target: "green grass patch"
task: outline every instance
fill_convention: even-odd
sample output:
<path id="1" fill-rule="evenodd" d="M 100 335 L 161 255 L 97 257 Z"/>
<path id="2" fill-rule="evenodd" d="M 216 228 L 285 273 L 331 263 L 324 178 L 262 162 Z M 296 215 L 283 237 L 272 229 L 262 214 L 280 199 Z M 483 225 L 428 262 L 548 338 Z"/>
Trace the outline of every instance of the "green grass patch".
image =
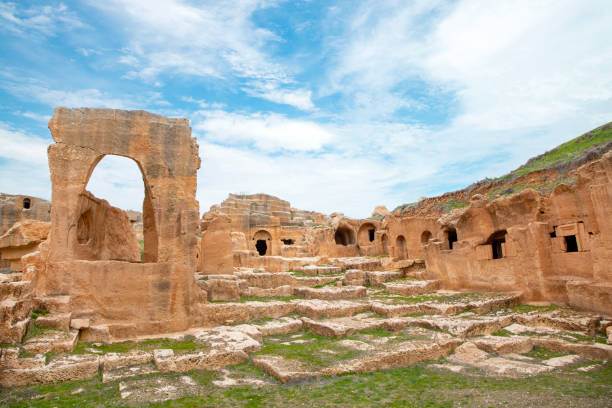
<path id="1" fill-rule="evenodd" d="M 151 351 L 157 349 L 171 349 L 177 352 L 184 352 L 196 350 L 207 350 L 209 345 L 195 342 L 195 337 L 188 335 L 180 339 L 170 339 L 164 338 L 143 340 L 138 342 L 134 341 L 128 341 L 106 344 L 97 345 L 87 342 L 78 342 L 73 353 L 78 354 L 89 353 L 88 348 L 105 353 L 125 353 L 132 350 Z"/>
<path id="2" fill-rule="evenodd" d="M 535 358 L 542 360 L 546 360 L 552 358 L 564 356 L 568 354 L 568 353 L 559 352 L 540 347 L 535 347 L 529 352 L 524 354 L 525 356 Z"/>
<path id="3" fill-rule="evenodd" d="M 542 306 L 537 306 L 524 304 L 520 304 L 516 306 L 511 306 L 509 309 L 514 312 L 520 313 L 539 312 L 549 312 L 561 309 L 562 307 L 556 305 Z"/>
<path id="4" fill-rule="evenodd" d="M 38 326 L 34 321 L 31 321 L 28 326 L 26 333 L 23 339 L 22 338 L 22 342 L 26 342 L 28 340 L 39 336 L 48 331 L 63 331 L 61 330 L 50 328 Z"/>
<path id="5" fill-rule="evenodd" d="M 39 309 L 35 309 L 32 311 L 31 318 L 32 320 L 36 320 L 38 317 L 48 315 L 49 313 L 50 312 L 43 310 Z"/>

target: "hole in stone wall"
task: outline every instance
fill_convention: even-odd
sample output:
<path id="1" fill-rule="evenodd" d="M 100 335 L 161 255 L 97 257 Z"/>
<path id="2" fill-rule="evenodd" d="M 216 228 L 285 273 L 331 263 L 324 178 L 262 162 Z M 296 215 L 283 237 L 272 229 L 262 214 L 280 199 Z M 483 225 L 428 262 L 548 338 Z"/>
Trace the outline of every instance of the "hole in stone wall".
<path id="1" fill-rule="evenodd" d="M 492 259 L 499 259 L 503 258 L 503 248 L 502 244 L 506 242 L 506 236 L 507 232 L 504 230 L 498 231 L 492 234 L 486 242 L 491 245 L 492 249 Z"/>
<path id="2" fill-rule="evenodd" d="M 260 256 L 262 256 L 266 255 L 267 249 L 267 245 L 266 240 L 262 239 L 258 239 L 256 243 L 256 248 Z"/>
<path id="3" fill-rule="evenodd" d="M 455 229 L 450 229 L 446 231 L 447 240 L 448 244 L 448 249 L 452 250 L 453 248 L 453 244 L 458 241 L 458 238 L 457 233 Z"/>
<path id="4" fill-rule="evenodd" d="M 569 235 L 564 237 L 566 252 L 578 252 L 578 245 L 576 237 L 576 235 Z"/>
<path id="5" fill-rule="evenodd" d="M 30 209 L 31 205 L 31 201 L 30 198 L 24 198 L 23 201 L 23 209 Z"/>
<path id="6" fill-rule="evenodd" d="M 432 236 L 432 234 L 430 231 L 426 230 L 421 235 L 421 241 L 422 245 L 426 245 L 428 243 Z"/>
<path id="7" fill-rule="evenodd" d="M 346 246 L 355 244 L 355 239 L 354 232 L 350 228 L 343 226 L 339 226 L 334 235 L 335 242 L 336 244 Z"/>
<path id="8" fill-rule="evenodd" d="M 368 237 L 370 242 L 373 242 L 375 239 L 375 229 L 371 229 L 369 230 L 368 231 Z"/>
<path id="9" fill-rule="evenodd" d="M 296 242 L 292 239 L 281 239 L 281 241 L 282 241 L 284 245 L 292 245 Z"/>

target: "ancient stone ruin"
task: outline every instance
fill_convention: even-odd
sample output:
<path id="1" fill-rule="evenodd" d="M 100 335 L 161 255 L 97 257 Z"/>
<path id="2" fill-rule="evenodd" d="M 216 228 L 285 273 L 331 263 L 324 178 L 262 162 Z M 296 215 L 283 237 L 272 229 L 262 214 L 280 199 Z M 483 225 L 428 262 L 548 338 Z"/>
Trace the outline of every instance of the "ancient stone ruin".
<path id="1" fill-rule="evenodd" d="M 0 385 L 5 387 L 93 378 L 101 369 L 103 382 L 121 381 L 140 375 L 194 370 L 224 370 L 246 360 L 270 376 L 262 384 L 276 380 L 283 383 L 298 379 L 403 366 L 448 357 L 438 369 L 495 376 L 529 376 L 592 360 L 594 366 L 612 357 L 612 313 L 612 152 L 604 153 L 574 169 L 576 184 L 558 184 L 549 195 L 530 189 L 496 199 L 474 193 L 465 207 L 442 214 L 404 214 L 378 206 L 369 219 L 350 219 L 340 213 L 324 214 L 292 208 L 289 202 L 264 194 L 233 194 L 201 216 L 196 199 L 198 148 L 187 119 L 172 119 L 142 111 L 57 108 L 49 126 L 54 142 L 48 149 L 53 198 L 48 221 L 43 215 L 50 207 L 37 199 L 15 196 L 10 207 L 3 205 L 0 250 L 5 270 L 0 276 L 0 343 Z M 85 189 L 95 166 L 108 154 L 134 159 L 142 174 L 145 191 L 142 215 L 117 209 Z M 310 362 L 266 351 L 269 343 L 299 348 L 313 335 L 329 339 L 316 353 L 339 356 Z M 540 359 L 528 355 L 535 347 L 562 353 L 563 357 Z M 124 352 L 106 352 L 107 345 L 131 339 L 135 348 Z M 157 347 L 147 348 L 141 339 L 168 338 Z M 122 398 L 138 394 L 122 381 Z M 249 383 L 226 377 L 222 382 L 230 386 Z M 190 344 L 187 349 L 169 346 L 174 341 Z"/>

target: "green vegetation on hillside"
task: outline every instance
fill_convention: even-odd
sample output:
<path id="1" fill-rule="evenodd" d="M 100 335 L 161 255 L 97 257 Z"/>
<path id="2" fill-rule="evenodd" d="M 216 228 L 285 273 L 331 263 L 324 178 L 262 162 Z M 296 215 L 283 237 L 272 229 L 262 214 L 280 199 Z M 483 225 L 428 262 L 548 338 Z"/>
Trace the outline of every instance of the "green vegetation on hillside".
<path id="1" fill-rule="evenodd" d="M 518 193 L 526 189 L 531 188 L 548 195 L 558 184 L 565 184 L 572 185 L 577 181 L 574 177 L 568 176 L 567 172 L 563 171 L 551 182 L 544 184 L 531 184 L 522 182 L 511 184 L 516 180 L 533 172 L 551 169 L 557 169 L 566 170 L 571 164 L 575 166 L 598 157 L 603 150 L 607 150 L 612 143 L 612 121 L 558 146 L 550 151 L 529 160 L 523 165 L 508 174 L 492 179 L 488 178 L 484 181 L 494 184 L 501 184 L 497 187 L 494 187 L 486 193 L 491 200 L 499 197 Z M 445 213 L 457 208 L 463 208 L 468 206 L 469 202 L 454 198 L 450 198 L 443 202 L 434 204 L 434 208 Z M 399 205 L 394 209 L 393 213 L 403 213 L 412 208 L 417 208 L 422 202 Z"/>
<path id="2" fill-rule="evenodd" d="M 525 164 L 513 171 L 505 175 L 495 179 L 493 181 L 513 179 L 524 176 L 535 171 L 548 169 L 569 163 L 584 156 L 596 148 L 612 141 L 612 121 L 558 146 L 550 151 L 531 159 Z"/>

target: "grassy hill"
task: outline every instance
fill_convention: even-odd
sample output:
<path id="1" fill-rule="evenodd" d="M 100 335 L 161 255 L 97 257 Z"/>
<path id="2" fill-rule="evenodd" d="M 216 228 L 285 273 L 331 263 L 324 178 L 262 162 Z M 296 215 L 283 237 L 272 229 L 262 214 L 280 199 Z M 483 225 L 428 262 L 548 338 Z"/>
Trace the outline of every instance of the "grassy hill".
<path id="1" fill-rule="evenodd" d="M 456 208 L 462 208 L 469 205 L 469 197 L 477 193 L 486 195 L 491 199 L 517 193 L 527 188 L 533 188 L 544 194 L 550 194 L 554 188 L 561 183 L 572 184 L 577 180 L 569 172 L 587 162 L 598 159 L 606 152 L 612 149 L 612 122 L 609 122 L 529 160 L 523 165 L 509 173 L 497 178 L 482 180 L 458 191 L 427 199 L 419 202 L 400 205 L 392 211 L 397 215 L 439 215 L 450 211 Z"/>

